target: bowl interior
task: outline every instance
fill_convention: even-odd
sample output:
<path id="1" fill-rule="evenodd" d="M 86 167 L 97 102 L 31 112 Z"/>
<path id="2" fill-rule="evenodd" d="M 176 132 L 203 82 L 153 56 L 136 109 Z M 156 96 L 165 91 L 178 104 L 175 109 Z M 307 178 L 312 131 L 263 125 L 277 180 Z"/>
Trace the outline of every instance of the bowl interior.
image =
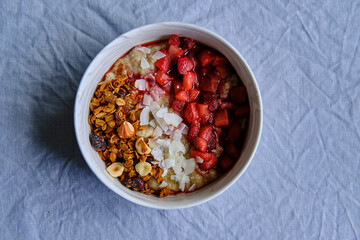
<path id="1" fill-rule="evenodd" d="M 81 151 L 89 166 L 99 179 L 112 190 L 123 197 L 131 201 L 144 206 L 163 209 L 168 209 L 188 207 L 204 202 L 216 196 L 228 188 L 242 173 L 250 162 L 257 147 L 261 132 L 262 119 L 261 100 L 259 91 L 254 76 L 245 61 L 235 49 L 227 42 L 217 35 L 205 29 L 192 25 L 181 23 L 157 23 L 138 28 L 124 34 L 117 38 L 105 47 L 96 57 L 89 66 L 80 83 L 75 102 L 75 128 L 77 140 Z M 92 96 L 98 83 L 104 74 L 112 65 L 117 59 L 123 55 L 134 46 L 140 44 L 156 40 L 168 38 L 171 34 L 175 34 L 192 38 L 219 51 L 227 57 L 236 70 L 247 89 L 248 93 L 251 110 L 247 137 L 240 158 L 229 172 L 214 182 L 192 193 L 186 194 L 181 194 L 164 198 L 158 198 L 150 195 L 146 195 L 130 190 L 122 185 L 116 178 L 112 178 L 105 170 L 105 165 L 96 152 L 91 146 L 89 141 L 90 127 L 88 123 L 89 105 Z"/>

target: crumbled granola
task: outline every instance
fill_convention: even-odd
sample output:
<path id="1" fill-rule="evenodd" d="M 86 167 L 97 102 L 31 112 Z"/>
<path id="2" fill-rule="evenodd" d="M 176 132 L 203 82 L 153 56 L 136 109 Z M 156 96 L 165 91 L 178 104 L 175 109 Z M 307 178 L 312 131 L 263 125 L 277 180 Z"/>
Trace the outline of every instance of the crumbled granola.
<path id="1" fill-rule="evenodd" d="M 115 79 L 106 82 L 104 81 L 99 83 L 89 105 L 90 111 L 88 120 L 91 130 L 90 139 L 92 145 L 104 162 L 107 167 L 117 162 L 121 163 L 123 167 L 123 171 L 119 179 L 121 183 L 127 187 L 145 194 L 155 194 L 161 197 L 169 195 L 169 189 L 155 190 L 150 188 L 147 182 L 152 176 L 159 183 L 165 180 L 162 176 L 163 171 L 158 165 L 151 165 L 151 169 L 147 175 L 141 176 L 135 169 L 135 165 L 140 162 L 148 164 L 147 158 L 154 160 L 149 151 L 139 154 L 135 146 L 135 141 L 140 138 L 134 134 L 134 132 L 144 130 L 145 126 L 140 126 L 139 115 L 140 108 L 139 104 L 143 96 L 135 88 L 133 80 L 125 75 L 122 75 L 122 71 L 118 70 Z"/>

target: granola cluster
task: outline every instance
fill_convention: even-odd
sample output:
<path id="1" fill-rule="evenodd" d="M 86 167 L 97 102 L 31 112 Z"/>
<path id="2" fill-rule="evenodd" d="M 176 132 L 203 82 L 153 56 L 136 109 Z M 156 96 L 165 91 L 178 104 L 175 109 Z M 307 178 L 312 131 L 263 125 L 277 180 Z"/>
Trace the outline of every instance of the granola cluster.
<path id="1" fill-rule="evenodd" d="M 146 128 L 140 125 L 139 117 L 141 110 L 139 104 L 143 96 L 135 87 L 133 78 L 122 74 L 122 66 L 119 66 L 115 74 L 115 79 L 108 81 L 103 81 L 99 83 L 89 105 L 90 111 L 88 121 L 91 127 L 90 142 L 108 168 L 108 171 L 116 171 L 120 182 L 127 187 L 145 194 L 153 194 L 163 197 L 169 195 L 169 186 L 162 189 L 153 189 L 149 187 L 148 181 L 156 181 L 160 183 L 165 179 L 162 177 L 163 171 L 158 165 L 149 164 L 153 159 L 149 151 L 139 153 L 136 148 L 136 144 L 142 141 L 135 133 Z M 148 171 L 144 171 L 144 166 L 152 167 Z M 141 162 L 145 164 L 137 164 Z"/>

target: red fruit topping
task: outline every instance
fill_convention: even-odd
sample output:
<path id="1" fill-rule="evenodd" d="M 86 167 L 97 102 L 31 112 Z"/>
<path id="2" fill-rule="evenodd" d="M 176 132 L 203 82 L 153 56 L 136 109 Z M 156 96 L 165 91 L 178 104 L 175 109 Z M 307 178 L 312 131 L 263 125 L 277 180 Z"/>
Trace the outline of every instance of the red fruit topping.
<path id="1" fill-rule="evenodd" d="M 173 100 L 172 107 L 175 111 L 182 112 L 185 106 L 186 102 L 177 100 L 175 100 L 174 102 Z"/>
<path id="2" fill-rule="evenodd" d="M 200 52 L 198 56 L 201 63 L 201 66 L 204 66 L 210 63 L 215 59 L 215 55 L 214 52 L 208 49 L 206 49 L 201 52 Z"/>
<path id="3" fill-rule="evenodd" d="M 202 117 L 200 121 L 201 124 L 203 125 L 212 124 L 214 119 L 214 115 L 211 111 L 210 114 L 207 116 Z"/>
<path id="4" fill-rule="evenodd" d="M 207 125 L 205 126 L 204 126 L 200 128 L 199 137 L 207 141 L 208 141 L 212 138 L 213 130 L 212 125 Z"/>
<path id="5" fill-rule="evenodd" d="M 174 35 L 171 35 L 168 41 L 169 45 L 174 45 L 179 46 L 180 44 L 180 40 L 178 35 L 172 34 Z"/>
<path id="6" fill-rule="evenodd" d="M 179 73 L 184 75 L 185 74 L 189 71 L 193 69 L 194 65 L 193 61 L 188 57 L 186 56 L 179 58 L 178 63 L 178 71 Z"/>
<path id="7" fill-rule="evenodd" d="M 224 65 L 219 65 L 221 66 L 217 66 L 216 69 L 219 74 L 219 76 L 220 78 L 224 78 L 228 77 L 231 73 L 230 68 L 228 66 Z"/>
<path id="8" fill-rule="evenodd" d="M 204 102 L 204 103 L 208 104 L 208 107 L 210 111 L 215 111 L 220 105 L 222 100 L 218 99 L 218 95 L 213 93 L 203 92 L 202 94 Z"/>
<path id="9" fill-rule="evenodd" d="M 213 124 L 217 127 L 229 126 L 227 125 L 229 125 L 228 112 L 226 109 L 222 109 L 224 110 L 217 111 L 215 115 L 215 124 Z"/>
<path id="10" fill-rule="evenodd" d="M 195 150 L 191 150 L 190 155 L 190 157 L 194 157 L 192 158 L 198 157 L 202 158 L 204 160 L 203 163 L 199 164 L 199 166 L 201 169 L 201 170 L 205 171 L 217 165 L 217 159 L 215 154 L 213 153 L 202 152 Z"/>
<path id="11" fill-rule="evenodd" d="M 210 140 L 208 142 L 207 148 L 209 151 L 215 149 L 216 149 L 217 145 L 217 139 L 215 133 L 212 133 Z"/>
<path id="12" fill-rule="evenodd" d="M 157 60 L 155 64 L 156 67 L 162 71 L 165 72 L 169 71 L 171 62 L 170 59 L 170 58 L 168 54 L 165 49 L 161 49 L 161 53 L 162 52 L 167 55 L 166 56 Z"/>
<path id="13" fill-rule="evenodd" d="M 206 152 L 208 142 L 207 144 L 207 141 L 199 137 L 197 137 L 193 140 L 193 144 L 195 148 L 202 152 Z"/>
<path id="14" fill-rule="evenodd" d="M 223 155 L 220 159 L 220 164 L 224 170 L 226 170 L 230 168 L 233 164 L 234 163 L 233 159 L 232 159 L 227 155 Z"/>
<path id="15" fill-rule="evenodd" d="M 169 49 L 168 50 L 170 58 L 173 62 L 174 62 L 182 56 L 183 56 L 184 52 L 184 51 L 177 46 L 173 45 L 170 45 Z"/>
<path id="16" fill-rule="evenodd" d="M 228 144 L 225 150 L 225 152 L 229 155 L 234 158 L 236 158 L 240 155 L 239 154 L 234 143 L 229 143 L 231 144 Z"/>
<path id="17" fill-rule="evenodd" d="M 218 89 L 217 90 L 220 95 L 222 95 L 224 93 L 225 89 L 225 80 L 223 80 L 225 79 L 221 80 L 218 86 Z"/>
<path id="18" fill-rule="evenodd" d="M 235 114 L 236 117 L 245 117 L 249 116 L 250 110 L 250 109 L 249 105 L 244 105 L 246 106 L 241 106 L 236 109 Z"/>
<path id="19" fill-rule="evenodd" d="M 186 107 L 184 113 L 184 117 L 187 122 L 190 123 L 194 122 L 198 117 L 198 113 L 196 105 L 196 103 L 189 103 Z"/>
<path id="20" fill-rule="evenodd" d="M 220 109 L 231 109 L 233 110 L 237 108 L 237 107 L 234 103 L 226 101 L 227 102 L 222 102 L 220 107 L 222 108 Z"/>
<path id="21" fill-rule="evenodd" d="M 162 86 L 166 84 L 172 80 L 172 79 L 169 75 L 164 72 L 160 70 L 156 73 L 155 80 Z"/>
<path id="22" fill-rule="evenodd" d="M 211 65 L 207 65 L 203 67 L 202 67 L 200 71 L 201 75 L 201 76 L 205 76 L 213 67 Z"/>
<path id="23" fill-rule="evenodd" d="M 189 92 L 189 100 L 190 102 L 195 101 L 198 97 L 200 93 L 200 91 L 196 89 L 190 89 Z"/>
<path id="24" fill-rule="evenodd" d="M 193 39 L 187 38 L 183 38 L 181 42 L 181 48 L 185 51 L 187 51 L 193 47 L 196 43 Z"/>
<path id="25" fill-rule="evenodd" d="M 229 142 L 237 142 L 235 141 L 239 140 L 241 132 L 241 129 L 239 124 L 235 122 L 231 124 L 228 130 L 228 138 Z"/>
<path id="26" fill-rule="evenodd" d="M 180 91 L 175 95 L 175 97 L 176 99 L 181 101 L 188 102 L 189 100 L 188 92 L 184 90 Z"/>
<path id="27" fill-rule="evenodd" d="M 175 95 L 184 89 L 183 88 L 183 87 L 180 81 L 175 79 L 173 82 L 173 86 Z"/>
<path id="28" fill-rule="evenodd" d="M 191 71 L 187 72 L 183 77 L 183 86 L 185 90 L 189 90 L 193 88 L 193 85 L 196 81 L 196 76 L 195 72 Z"/>
<path id="29" fill-rule="evenodd" d="M 209 116 L 210 114 L 209 110 L 208 109 L 208 105 L 206 104 L 197 104 L 197 106 L 199 117 Z"/>
<path id="30" fill-rule="evenodd" d="M 192 123 L 189 130 L 188 135 L 188 140 L 191 142 L 197 137 L 200 129 L 200 124 L 197 122 L 193 123 Z"/>
<path id="31" fill-rule="evenodd" d="M 247 100 L 247 96 L 246 89 L 244 86 L 238 86 L 230 89 L 230 97 L 234 102 L 239 104 L 245 102 Z"/>
<path id="32" fill-rule="evenodd" d="M 220 80 L 220 78 L 214 71 L 210 71 L 205 77 L 201 79 L 200 84 L 201 91 L 202 90 L 208 92 L 215 93 L 219 84 Z"/>
<path id="33" fill-rule="evenodd" d="M 214 60 L 212 64 L 214 66 L 226 65 L 230 63 L 229 62 L 225 57 L 217 55 Z"/>

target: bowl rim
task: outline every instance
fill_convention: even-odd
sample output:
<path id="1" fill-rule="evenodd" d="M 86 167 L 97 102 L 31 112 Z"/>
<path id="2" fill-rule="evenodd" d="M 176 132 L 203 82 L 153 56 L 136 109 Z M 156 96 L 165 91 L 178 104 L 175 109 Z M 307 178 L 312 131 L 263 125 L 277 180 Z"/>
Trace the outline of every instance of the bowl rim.
<path id="1" fill-rule="evenodd" d="M 205 28 L 192 24 L 180 22 L 159 22 L 155 23 L 149 24 L 135 28 L 120 35 L 105 46 L 91 61 L 83 75 L 80 81 L 75 99 L 74 114 L 74 127 L 77 143 L 84 159 L 91 170 L 100 181 L 106 186 L 118 195 L 133 203 L 150 208 L 167 210 L 172 209 L 181 209 L 195 206 L 206 202 L 218 196 L 232 186 L 240 177 L 245 171 L 251 162 L 257 150 L 262 132 L 263 118 L 263 111 L 261 95 L 256 79 L 248 64 L 239 52 L 229 42 L 219 35 Z M 185 204 L 181 203 L 172 205 L 165 205 L 149 203 L 142 199 L 139 199 L 129 195 L 109 182 L 101 173 L 97 171 L 90 161 L 86 157 L 84 146 L 80 144 L 80 138 L 77 126 L 77 116 L 80 92 L 79 91 L 85 83 L 85 77 L 91 69 L 94 62 L 98 58 L 120 38 L 130 33 L 164 25 L 170 26 L 183 27 L 202 32 L 219 41 L 232 51 L 240 60 L 250 77 L 257 94 L 259 110 L 258 130 L 255 136 L 254 146 L 248 159 L 241 170 L 235 174 L 233 178 L 217 190 L 212 192 L 198 200 L 194 200 L 190 203 Z"/>

